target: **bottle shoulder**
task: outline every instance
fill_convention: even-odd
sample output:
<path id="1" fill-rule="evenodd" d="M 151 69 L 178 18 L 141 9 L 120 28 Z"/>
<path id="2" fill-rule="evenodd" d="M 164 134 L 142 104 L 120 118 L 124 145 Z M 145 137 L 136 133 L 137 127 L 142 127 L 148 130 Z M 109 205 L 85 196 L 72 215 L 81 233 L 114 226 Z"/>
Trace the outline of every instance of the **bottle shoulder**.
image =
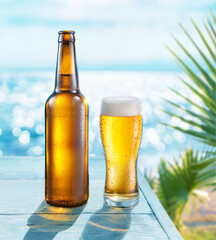
<path id="1" fill-rule="evenodd" d="M 66 91 L 56 92 L 54 91 L 48 98 L 45 104 L 46 108 L 53 107 L 64 107 L 69 106 L 67 107 L 79 106 L 83 106 L 88 109 L 88 105 L 84 97 L 81 92 L 76 92 Z"/>

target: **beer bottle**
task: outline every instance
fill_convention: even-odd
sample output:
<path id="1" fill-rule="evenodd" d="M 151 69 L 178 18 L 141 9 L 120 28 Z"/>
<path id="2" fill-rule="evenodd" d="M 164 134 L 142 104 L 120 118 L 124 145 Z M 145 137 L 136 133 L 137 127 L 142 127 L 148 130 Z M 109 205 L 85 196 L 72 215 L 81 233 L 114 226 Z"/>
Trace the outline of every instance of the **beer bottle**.
<path id="1" fill-rule="evenodd" d="M 54 91 L 47 100 L 45 105 L 46 131 L 45 142 L 46 147 L 45 182 L 45 196 L 48 203 L 55 206 L 68 207 L 73 207 L 85 204 L 88 199 L 89 190 L 88 175 L 88 106 L 86 101 L 79 89 L 78 73 L 76 64 L 75 43 L 74 31 L 59 31 L 58 48 L 55 87 Z"/>

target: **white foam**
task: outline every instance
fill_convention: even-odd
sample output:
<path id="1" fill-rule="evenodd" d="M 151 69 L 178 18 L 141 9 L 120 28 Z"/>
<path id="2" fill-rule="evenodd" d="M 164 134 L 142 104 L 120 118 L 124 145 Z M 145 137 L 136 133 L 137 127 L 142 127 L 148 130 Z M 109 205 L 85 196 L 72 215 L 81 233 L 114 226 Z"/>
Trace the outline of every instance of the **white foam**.
<path id="1" fill-rule="evenodd" d="M 131 96 L 114 96 L 110 97 L 106 97 L 102 99 L 101 111 L 101 115 L 108 116 L 131 116 L 140 115 L 141 113 L 141 101 L 139 98 Z"/>

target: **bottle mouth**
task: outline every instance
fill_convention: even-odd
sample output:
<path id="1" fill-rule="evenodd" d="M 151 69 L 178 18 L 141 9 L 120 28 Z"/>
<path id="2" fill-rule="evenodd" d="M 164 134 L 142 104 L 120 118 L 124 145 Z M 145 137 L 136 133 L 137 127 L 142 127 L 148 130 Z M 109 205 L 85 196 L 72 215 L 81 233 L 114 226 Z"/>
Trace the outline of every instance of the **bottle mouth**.
<path id="1" fill-rule="evenodd" d="M 62 30 L 58 32 L 59 35 L 58 42 L 74 42 L 75 40 L 75 35 L 74 37 L 75 31 L 69 30 Z"/>
<path id="2" fill-rule="evenodd" d="M 57 33 L 59 34 L 75 34 L 75 31 L 71 30 L 62 30 Z"/>

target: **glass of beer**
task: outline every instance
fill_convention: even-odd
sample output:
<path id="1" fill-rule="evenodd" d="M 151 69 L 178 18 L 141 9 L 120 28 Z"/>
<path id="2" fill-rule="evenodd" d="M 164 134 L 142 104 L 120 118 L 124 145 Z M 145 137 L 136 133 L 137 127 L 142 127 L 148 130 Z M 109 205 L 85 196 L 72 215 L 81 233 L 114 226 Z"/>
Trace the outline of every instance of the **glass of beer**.
<path id="1" fill-rule="evenodd" d="M 135 206 L 138 202 L 137 170 L 137 159 L 142 133 L 142 126 L 141 103 L 139 98 L 130 96 L 126 97 L 120 96 L 122 97 L 106 97 L 102 99 L 100 122 L 101 137 L 106 160 L 106 176 L 104 197 L 106 205 L 117 207 L 130 207 Z"/>

